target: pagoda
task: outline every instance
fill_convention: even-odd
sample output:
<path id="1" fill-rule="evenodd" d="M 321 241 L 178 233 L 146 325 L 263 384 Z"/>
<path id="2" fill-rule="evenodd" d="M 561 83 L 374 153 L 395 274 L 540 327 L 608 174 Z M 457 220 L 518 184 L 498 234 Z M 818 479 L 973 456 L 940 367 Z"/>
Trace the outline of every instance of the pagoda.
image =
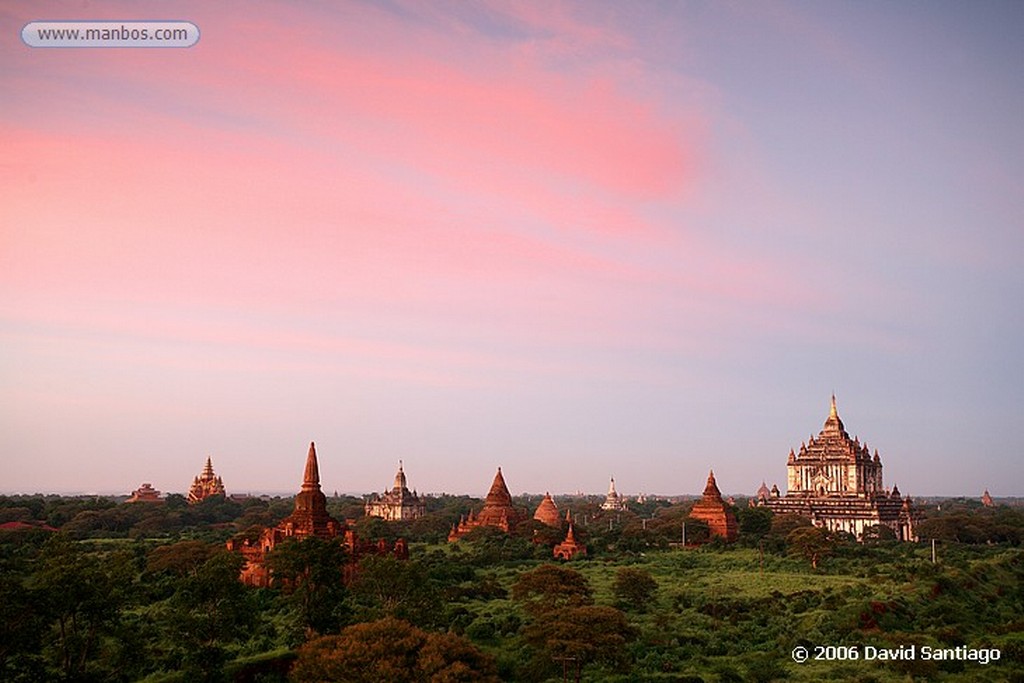
<path id="1" fill-rule="evenodd" d="M 477 515 L 472 512 L 467 516 L 463 516 L 457 526 L 453 525 L 448 537 L 449 542 L 456 541 L 474 529 L 482 527 L 495 527 L 507 533 L 512 531 L 518 523 L 524 519 L 524 515 L 512 505 L 512 499 L 502 474 L 501 468 L 499 467 L 485 500 L 483 508 Z"/>
<path id="2" fill-rule="evenodd" d="M 601 509 L 606 510 L 615 511 L 626 510 L 626 500 L 616 492 L 614 477 L 611 477 L 609 489 L 605 500 L 601 505 Z"/>
<path id="3" fill-rule="evenodd" d="M 266 563 L 266 557 L 279 544 L 289 539 L 300 539 L 314 537 L 329 540 L 339 538 L 349 552 L 350 566 L 346 568 L 346 576 L 351 576 L 353 567 L 361 556 L 369 554 L 393 554 L 403 559 L 409 557 L 406 542 L 400 538 L 391 548 L 384 540 L 373 543 L 360 542 L 353 530 L 332 517 L 326 509 L 326 497 L 321 489 L 318 461 L 315 444 L 311 442 L 307 456 L 300 492 L 296 495 L 292 514 L 273 527 L 264 528 L 256 544 L 247 539 L 240 541 L 232 539 L 227 542 L 227 550 L 240 552 L 246 560 L 241 573 L 241 580 L 248 585 L 263 587 L 271 585 L 272 579 L 270 570 Z"/>
<path id="4" fill-rule="evenodd" d="M 571 560 L 575 557 L 580 556 L 585 556 L 587 552 L 586 546 L 578 542 L 575 537 L 573 523 L 569 512 L 567 511 L 566 518 L 568 525 L 568 529 L 566 537 L 564 541 L 553 548 L 553 555 L 556 559 Z"/>
<path id="5" fill-rule="evenodd" d="M 758 489 L 755 496 L 755 500 L 762 502 L 766 502 L 771 495 L 772 495 L 770 490 L 763 480 L 761 485 Z"/>
<path id="6" fill-rule="evenodd" d="M 188 494 L 188 503 L 194 504 L 211 497 L 216 496 L 225 497 L 225 489 L 221 477 L 215 475 L 210 457 L 208 457 L 204 468 L 201 474 L 195 478 Z"/>
<path id="7" fill-rule="evenodd" d="M 133 492 L 126 502 L 131 503 L 141 502 L 144 503 L 163 503 L 164 499 L 160 495 L 160 491 L 153 488 L 151 483 L 143 483 L 140 487 Z"/>
<path id="8" fill-rule="evenodd" d="M 394 483 L 391 490 L 382 494 L 375 494 L 366 502 L 364 510 L 366 516 L 372 516 L 391 521 L 400 520 L 412 520 L 417 519 L 425 515 L 425 503 L 415 492 L 408 489 L 406 476 L 403 469 L 403 464 L 399 460 L 399 467 L 394 479 Z"/>
<path id="9" fill-rule="evenodd" d="M 851 438 L 838 414 L 835 398 L 833 394 L 828 416 L 819 435 L 802 444 L 798 452 L 791 449 L 787 461 L 788 487 L 786 495 L 780 497 L 774 484 L 769 498 L 764 502 L 775 514 L 799 514 L 810 518 L 814 525 L 835 532 L 847 532 L 861 539 L 866 527 L 880 525 L 889 526 L 898 539 L 906 541 L 916 540 L 916 516 L 909 497 L 904 499 L 895 485 L 890 491 L 883 486 L 883 468 L 877 448 L 872 455 L 868 446 L 856 437 Z"/>
<path id="10" fill-rule="evenodd" d="M 994 502 L 990 495 L 988 490 L 985 489 L 982 496 L 981 501 L 984 507 L 994 507 Z"/>
<path id="11" fill-rule="evenodd" d="M 689 514 L 692 518 L 704 521 L 708 524 L 710 535 L 714 537 L 721 537 L 727 542 L 735 541 L 738 536 L 738 527 L 735 515 L 730 507 L 724 502 L 712 471 L 710 471 L 701 500 L 696 503 Z"/>
<path id="12" fill-rule="evenodd" d="M 546 493 L 543 499 L 537 508 L 533 516 L 533 519 L 551 527 L 561 527 L 561 518 L 558 509 L 551 496 L 550 493 Z"/>

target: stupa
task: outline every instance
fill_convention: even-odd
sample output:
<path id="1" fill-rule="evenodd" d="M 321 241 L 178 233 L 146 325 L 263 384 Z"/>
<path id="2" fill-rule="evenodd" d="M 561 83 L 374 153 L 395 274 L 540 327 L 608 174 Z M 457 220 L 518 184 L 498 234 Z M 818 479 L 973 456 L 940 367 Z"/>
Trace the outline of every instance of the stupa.
<path id="1" fill-rule="evenodd" d="M 548 526 L 557 527 L 561 527 L 561 518 L 558 509 L 551 496 L 550 493 L 546 493 L 543 499 L 537 508 L 532 518 Z"/>
<path id="2" fill-rule="evenodd" d="M 616 492 L 614 477 L 611 477 L 609 489 L 605 500 L 601 505 L 601 509 L 613 511 L 626 510 L 626 500 Z"/>
<path id="3" fill-rule="evenodd" d="M 571 560 L 575 557 L 580 556 L 585 556 L 587 552 L 586 546 L 578 542 L 575 537 L 573 522 L 567 510 L 566 520 L 568 521 L 568 529 L 566 537 L 564 541 L 553 548 L 553 555 L 556 559 Z"/>
<path id="4" fill-rule="evenodd" d="M 448 537 L 449 542 L 456 541 L 474 529 L 487 526 L 497 528 L 507 533 L 512 531 L 518 523 L 524 519 L 524 515 L 512 505 L 512 499 L 502 474 L 501 468 L 499 467 L 484 502 L 484 506 L 477 515 L 472 512 L 467 516 L 462 517 L 458 525 L 453 525 Z"/>
<path id="5" fill-rule="evenodd" d="M 729 542 L 735 541 L 738 536 L 738 527 L 735 515 L 731 509 L 724 502 L 712 471 L 710 471 L 703 494 L 702 499 L 695 504 L 690 513 L 690 517 L 704 521 L 708 524 L 710 535 L 720 537 Z"/>

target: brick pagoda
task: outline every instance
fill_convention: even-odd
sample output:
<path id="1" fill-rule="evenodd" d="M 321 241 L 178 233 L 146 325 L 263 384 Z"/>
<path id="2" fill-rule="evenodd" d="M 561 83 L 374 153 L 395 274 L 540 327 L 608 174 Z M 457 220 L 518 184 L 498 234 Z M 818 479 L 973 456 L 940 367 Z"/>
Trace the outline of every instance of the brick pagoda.
<path id="1" fill-rule="evenodd" d="M 707 522 L 711 537 L 720 537 L 729 542 L 735 541 L 738 536 L 738 527 L 735 515 L 724 501 L 715 479 L 713 471 L 710 471 L 701 500 L 696 503 L 690 513 L 690 517 Z"/>
<path id="2" fill-rule="evenodd" d="M 449 542 L 456 541 L 474 529 L 482 527 L 492 527 L 500 529 L 507 533 L 511 532 L 519 522 L 523 521 L 525 515 L 512 505 L 512 499 L 502 474 L 501 468 L 499 467 L 485 500 L 482 510 L 477 515 L 471 511 L 469 515 L 461 518 L 458 525 L 453 525 L 448 537 Z"/>

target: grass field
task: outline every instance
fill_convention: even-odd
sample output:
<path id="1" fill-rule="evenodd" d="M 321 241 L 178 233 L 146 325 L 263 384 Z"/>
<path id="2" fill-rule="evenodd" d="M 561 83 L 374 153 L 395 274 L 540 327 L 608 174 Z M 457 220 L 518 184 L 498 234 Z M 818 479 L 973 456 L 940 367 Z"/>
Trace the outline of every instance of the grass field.
<path id="1" fill-rule="evenodd" d="M 659 586 L 647 609 L 627 612 L 638 637 L 631 647 L 635 665 L 627 674 L 589 667 L 583 680 L 632 681 L 812 681 L 831 680 L 874 681 L 941 680 L 945 681 L 1022 680 L 1024 647 L 1020 576 L 1024 555 L 1018 550 L 971 552 L 949 564 L 930 565 L 927 548 L 903 549 L 885 556 L 836 558 L 817 572 L 801 559 L 759 553 L 757 549 L 732 548 L 724 550 L 687 549 L 658 552 L 613 561 L 597 558 L 569 564 L 588 579 L 597 604 L 617 605 L 612 587 L 618 570 L 625 565 L 647 570 Z M 512 600 L 478 600 L 465 605 L 474 618 L 466 632 L 500 660 L 523 656 L 513 625 L 523 618 Z M 923 661 L 921 647 L 1000 647 L 1003 659 L 986 665 L 971 661 Z M 908 661 L 864 661 L 867 645 L 889 649 L 915 644 L 916 659 Z M 493 569 L 493 575 L 508 589 L 521 572 L 540 562 Z M 815 646 L 847 646 L 847 650 L 822 652 L 838 659 L 813 660 Z M 807 647 L 812 660 L 797 664 L 790 654 L 798 646 Z"/>

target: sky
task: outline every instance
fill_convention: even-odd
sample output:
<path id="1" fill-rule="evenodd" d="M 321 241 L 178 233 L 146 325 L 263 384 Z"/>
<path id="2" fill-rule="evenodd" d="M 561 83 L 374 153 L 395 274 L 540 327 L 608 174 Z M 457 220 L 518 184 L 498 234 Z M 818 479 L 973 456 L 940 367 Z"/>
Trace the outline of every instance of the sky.
<path id="1" fill-rule="evenodd" d="M 785 490 L 787 454 L 822 428 L 833 392 L 848 431 L 881 453 L 886 484 L 913 496 L 1024 496 L 1024 68 L 1024 4 L 1017 2 L 388 2 L 0 3 L 0 492 L 128 492 L 146 482 L 165 492 L 184 492 L 209 456 L 230 493 L 297 491 L 309 442 L 316 441 L 324 490 L 363 493 L 389 488 L 399 460 L 418 491 L 485 494 L 499 465 L 512 492 L 604 492 L 611 476 L 622 494 L 698 494 L 712 467 L 724 493 L 752 494 L 763 480 Z M 171 19 L 194 22 L 202 38 L 190 49 L 44 49 L 22 44 L 20 30 L 30 20 Z"/>

